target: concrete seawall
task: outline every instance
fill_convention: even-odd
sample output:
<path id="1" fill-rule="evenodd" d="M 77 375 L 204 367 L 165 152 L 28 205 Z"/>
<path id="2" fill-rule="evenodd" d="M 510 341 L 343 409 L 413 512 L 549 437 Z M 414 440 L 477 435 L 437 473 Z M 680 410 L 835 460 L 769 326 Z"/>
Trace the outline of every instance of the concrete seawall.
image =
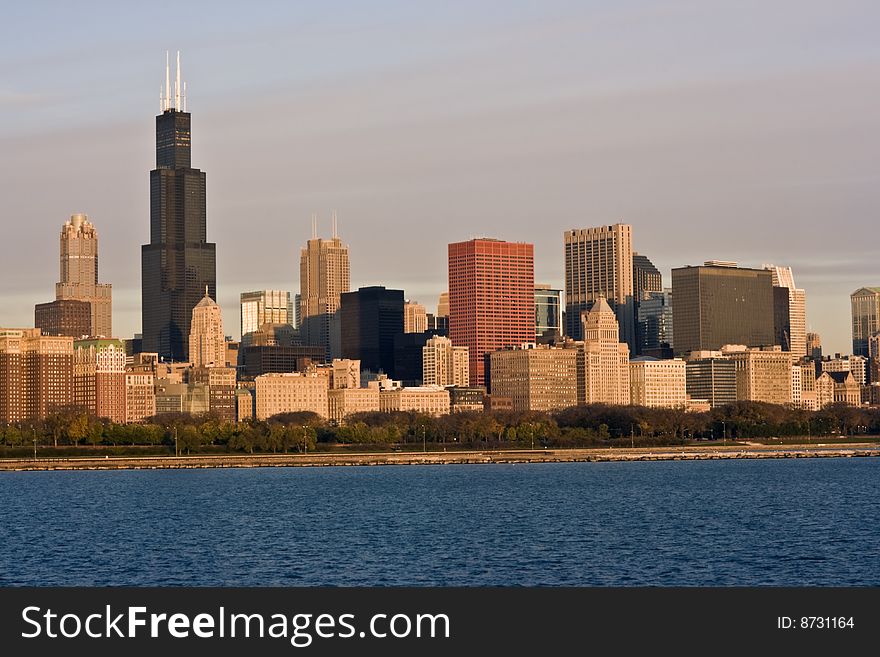
<path id="1" fill-rule="evenodd" d="M 0 471 L 158 469 L 351 466 L 392 465 L 501 464 L 569 462 L 600 462 L 732 459 L 880 457 L 880 444 L 865 444 L 797 446 L 786 447 L 757 445 L 717 447 L 689 446 L 685 447 L 596 449 L 506 450 L 431 452 L 277 454 L 163 457 L 88 457 L 39 459 L 0 459 Z"/>

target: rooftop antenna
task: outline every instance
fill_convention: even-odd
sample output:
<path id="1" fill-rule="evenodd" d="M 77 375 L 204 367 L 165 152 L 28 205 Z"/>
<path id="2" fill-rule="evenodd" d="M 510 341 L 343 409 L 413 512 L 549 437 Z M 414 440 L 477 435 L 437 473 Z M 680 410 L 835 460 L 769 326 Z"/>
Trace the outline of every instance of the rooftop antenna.
<path id="1" fill-rule="evenodd" d="M 174 105 L 175 109 L 180 110 L 181 108 L 180 96 L 181 92 L 181 82 L 180 59 L 180 53 L 178 49 L 177 53 L 176 64 L 175 98 L 175 101 Z"/>
<path id="2" fill-rule="evenodd" d="M 169 105 L 170 101 L 170 70 L 169 55 L 169 51 L 166 50 L 166 69 L 165 92 L 165 98 L 163 107 L 163 111 L 170 109 Z"/>
<path id="3" fill-rule="evenodd" d="M 335 240 L 337 237 L 337 214 L 336 210 L 333 210 L 331 215 L 332 221 L 332 236 Z"/>
<path id="4" fill-rule="evenodd" d="M 311 216 L 312 226 L 312 239 L 317 239 L 317 217 L 316 213 L 313 212 Z"/>

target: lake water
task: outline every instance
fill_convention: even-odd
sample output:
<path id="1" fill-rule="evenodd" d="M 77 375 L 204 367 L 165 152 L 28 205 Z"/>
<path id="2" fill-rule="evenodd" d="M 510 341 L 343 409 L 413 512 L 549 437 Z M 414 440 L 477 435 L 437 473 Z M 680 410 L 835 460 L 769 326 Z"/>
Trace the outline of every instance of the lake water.
<path id="1" fill-rule="evenodd" d="M 625 585 L 880 585 L 880 458 L 828 459 L 785 460 L 354 467 L 0 473 L 0 585 L 341 585 Z"/>

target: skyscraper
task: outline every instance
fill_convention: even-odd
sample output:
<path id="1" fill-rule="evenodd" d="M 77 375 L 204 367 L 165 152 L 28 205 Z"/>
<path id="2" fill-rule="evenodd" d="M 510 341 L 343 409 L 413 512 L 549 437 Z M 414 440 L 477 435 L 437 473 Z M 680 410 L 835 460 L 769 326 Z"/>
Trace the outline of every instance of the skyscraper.
<path id="1" fill-rule="evenodd" d="M 189 339 L 189 358 L 195 368 L 204 367 L 225 367 L 225 340 L 220 307 L 208 295 L 206 290 L 205 295 L 192 310 Z"/>
<path id="2" fill-rule="evenodd" d="M 425 306 L 415 301 L 406 300 L 404 306 L 404 333 L 424 333 L 428 328 L 427 316 Z"/>
<path id="3" fill-rule="evenodd" d="M 241 335 L 243 341 L 246 335 L 256 331 L 265 324 L 285 324 L 293 326 L 295 320 L 290 293 L 282 290 L 263 290 L 261 291 L 244 292 L 240 294 Z"/>
<path id="4" fill-rule="evenodd" d="M 629 350 L 628 345 L 620 340 L 618 321 L 614 311 L 601 295 L 594 303 L 590 310 L 582 315 L 584 343 L 579 355 L 578 372 L 578 403 L 583 404 L 601 403 L 620 405 L 630 404 L 630 379 Z"/>
<path id="5" fill-rule="evenodd" d="M 550 342 L 561 339 L 562 335 L 562 290 L 552 289 L 548 284 L 535 284 L 536 342 Z"/>
<path id="6" fill-rule="evenodd" d="M 59 281 L 56 285 L 56 301 L 44 304 L 38 304 L 35 308 L 35 325 L 48 335 L 65 335 L 78 338 L 85 336 L 110 336 L 112 332 L 112 285 L 98 283 L 98 233 L 86 214 L 74 214 L 62 227 L 60 237 L 60 268 Z M 88 321 L 84 323 L 82 315 L 85 308 L 84 304 L 88 304 Z"/>
<path id="7" fill-rule="evenodd" d="M 803 357 L 807 354 L 805 297 L 805 290 L 796 288 L 791 267 L 783 267 L 765 264 L 763 268 L 771 271 L 773 287 L 787 290 L 787 299 L 782 303 L 777 302 L 778 309 L 777 314 L 784 308 L 787 312 L 777 319 L 777 343 L 785 350 L 791 351 L 794 358 L 798 359 Z"/>
<path id="8" fill-rule="evenodd" d="M 645 291 L 637 304 L 637 321 L 638 353 L 642 355 L 664 358 L 671 356 L 673 341 L 673 311 L 672 290 L 668 289 L 661 291 Z"/>
<path id="9" fill-rule="evenodd" d="M 39 329 L 0 329 L 0 423 L 11 423 L 23 420 L 43 418 L 70 408 L 73 401 L 73 338 L 68 336 L 43 336 Z"/>
<path id="10" fill-rule="evenodd" d="M 349 291 L 350 281 L 349 250 L 336 235 L 336 224 L 334 215 L 333 228 L 333 235 L 331 239 L 318 238 L 316 226 L 313 219 L 312 237 L 301 250 L 300 269 L 300 327 L 302 342 L 307 345 L 324 346 L 328 358 L 340 357 L 340 329 L 337 312 L 340 306 L 340 295 Z"/>
<path id="11" fill-rule="evenodd" d="M 469 360 L 467 347 L 454 346 L 449 338 L 441 336 L 435 336 L 427 340 L 422 350 L 423 360 L 423 385 L 450 386 L 467 386 L 469 382 Z"/>
<path id="12" fill-rule="evenodd" d="M 853 354 L 863 356 L 869 356 L 869 339 L 880 332 L 880 287 L 862 287 L 851 294 L 852 332 Z"/>
<path id="13" fill-rule="evenodd" d="M 715 350 L 729 344 L 753 347 L 769 346 L 775 344 L 774 297 L 771 272 L 766 270 L 738 268 L 734 262 L 710 261 L 703 266 L 689 266 L 672 269 L 674 348 L 675 354 L 686 354 L 692 351 Z"/>
<path id="14" fill-rule="evenodd" d="M 646 292 L 662 292 L 662 277 L 661 273 L 657 268 L 646 256 L 637 253 L 633 253 L 633 277 L 634 297 L 638 300 L 642 299 Z"/>
<path id="15" fill-rule="evenodd" d="M 162 113 L 156 117 L 156 168 L 150 172 L 150 243 L 142 246 L 142 317 L 143 349 L 169 359 L 184 361 L 188 359 L 188 341 L 192 311 L 203 295 L 207 286 L 209 297 L 216 299 L 216 244 L 207 242 L 206 211 L 206 173 L 191 167 L 191 116 L 186 110 L 185 87 L 181 87 L 179 53 L 176 80 L 172 94 L 167 61 L 165 91 L 161 101 Z"/>
<path id="16" fill-rule="evenodd" d="M 480 238 L 448 245 L 449 303 L 449 336 L 455 345 L 468 347 L 470 364 L 470 383 L 474 386 L 485 385 L 485 359 L 487 353 L 500 349 L 535 342 L 534 248 L 532 244 L 507 242 L 495 239 Z"/>
<path id="17" fill-rule="evenodd" d="M 342 293 L 341 298 L 339 316 L 341 331 L 341 346 L 342 358 L 361 360 L 361 368 L 375 373 L 381 371 L 390 376 L 395 377 L 395 365 L 394 340 L 396 335 L 403 333 L 404 299 L 404 292 L 400 290 L 387 289 L 381 286 L 361 287 L 357 291 Z"/>
<path id="18" fill-rule="evenodd" d="M 632 352 L 635 346 L 635 327 L 632 234 L 632 226 L 619 223 L 613 225 L 569 230 L 564 233 L 566 310 L 566 334 L 575 339 L 583 339 L 581 316 L 599 297 L 603 297 L 615 312 L 619 325 L 621 339 L 629 344 Z"/>

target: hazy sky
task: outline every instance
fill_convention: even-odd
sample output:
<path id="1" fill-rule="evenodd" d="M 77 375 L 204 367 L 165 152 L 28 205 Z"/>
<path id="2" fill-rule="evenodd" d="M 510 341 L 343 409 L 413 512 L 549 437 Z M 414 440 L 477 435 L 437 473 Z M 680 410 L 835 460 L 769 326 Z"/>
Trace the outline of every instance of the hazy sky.
<path id="1" fill-rule="evenodd" d="M 332 208 L 338 210 L 340 235 L 351 247 L 352 287 L 373 284 L 399 287 L 432 310 L 446 285 L 446 243 L 483 235 L 536 244 L 536 280 L 562 286 L 562 231 L 622 221 L 634 225 L 634 246 L 660 266 L 668 286 L 670 268 L 715 259 L 790 265 L 807 295 L 808 325 L 821 334 L 826 351 L 850 351 L 849 294 L 861 285 L 880 285 L 877 227 L 880 191 L 880 4 L 875 1 L 761 0 L 506 2 L 148 2 L 11 3 L 5 6 L 0 41 L 0 192 L 4 217 L 0 256 L 0 326 L 33 325 L 33 304 L 54 299 L 60 225 L 74 212 L 87 212 L 100 233 L 100 279 L 113 284 L 114 330 L 120 338 L 140 331 L 140 246 L 149 239 L 148 172 L 154 165 L 154 124 L 166 50 L 180 50 L 193 120 L 193 165 L 207 172 L 209 239 L 217 243 L 218 288 L 227 334 L 239 335 L 238 293 L 274 287 L 298 292 L 299 248 L 310 234 L 310 214 L 318 211 L 326 235 Z"/>

